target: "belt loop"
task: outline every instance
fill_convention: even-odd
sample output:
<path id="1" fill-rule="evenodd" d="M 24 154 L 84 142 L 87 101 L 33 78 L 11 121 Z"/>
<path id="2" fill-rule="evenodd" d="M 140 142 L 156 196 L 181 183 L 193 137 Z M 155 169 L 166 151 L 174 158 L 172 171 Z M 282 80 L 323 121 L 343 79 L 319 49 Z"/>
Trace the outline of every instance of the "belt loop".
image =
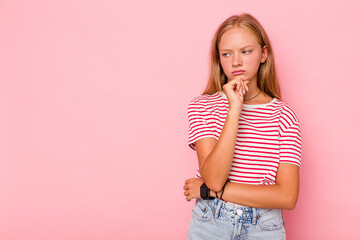
<path id="1" fill-rule="evenodd" d="M 220 213 L 220 209 L 222 205 L 223 201 L 219 199 L 215 199 L 218 201 L 218 204 L 216 208 L 215 214 L 215 218 L 218 218 Z"/>
<path id="2" fill-rule="evenodd" d="M 257 209 L 256 208 L 252 208 L 252 224 L 255 225 L 256 224 L 257 216 Z"/>

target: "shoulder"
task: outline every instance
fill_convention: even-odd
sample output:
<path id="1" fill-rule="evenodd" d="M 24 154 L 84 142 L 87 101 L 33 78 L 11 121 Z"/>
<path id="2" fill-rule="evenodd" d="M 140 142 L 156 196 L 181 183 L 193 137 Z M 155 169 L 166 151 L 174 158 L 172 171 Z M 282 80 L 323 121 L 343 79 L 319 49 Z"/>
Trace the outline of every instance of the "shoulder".
<path id="1" fill-rule="evenodd" d="M 281 100 L 277 99 L 277 105 L 280 111 L 280 119 L 286 122 L 290 125 L 292 125 L 299 124 L 299 120 L 295 111 L 290 105 L 290 104 L 283 100 Z"/>
<path id="2" fill-rule="evenodd" d="M 199 107 L 207 107 L 212 105 L 215 103 L 219 102 L 221 100 L 221 96 L 218 91 L 217 93 L 211 94 L 205 94 L 197 96 L 191 99 L 191 100 L 189 104 L 190 106 L 194 106 L 195 105 Z"/>
<path id="3" fill-rule="evenodd" d="M 188 115 L 205 115 L 209 116 L 213 114 L 215 109 L 220 105 L 222 104 L 222 97 L 218 92 L 210 95 L 209 94 L 205 94 L 192 98 L 188 106 Z"/>
<path id="4" fill-rule="evenodd" d="M 205 94 L 197 96 L 193 98 L 192 98 L 191 102 L 203 103 L 207 103 L 213 101 L 218 100 L 221 96 L 219 92 L 217 92 L 213 94 Z"/>

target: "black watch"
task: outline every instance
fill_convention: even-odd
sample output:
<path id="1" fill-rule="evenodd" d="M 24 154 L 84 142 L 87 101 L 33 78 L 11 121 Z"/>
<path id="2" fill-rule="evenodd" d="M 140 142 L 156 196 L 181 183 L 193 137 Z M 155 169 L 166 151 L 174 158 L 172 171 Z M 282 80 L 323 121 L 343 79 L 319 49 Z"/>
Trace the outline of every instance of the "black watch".
<path id="1" fill-rule="evenodd" d="M 206 200 L 209 199 L 214 199 L 214 197 L 210 197 L 210 189 L 205 185 L 207 184 L 203 183 L 200 188 L 200 196 L 201 198 Z"/>

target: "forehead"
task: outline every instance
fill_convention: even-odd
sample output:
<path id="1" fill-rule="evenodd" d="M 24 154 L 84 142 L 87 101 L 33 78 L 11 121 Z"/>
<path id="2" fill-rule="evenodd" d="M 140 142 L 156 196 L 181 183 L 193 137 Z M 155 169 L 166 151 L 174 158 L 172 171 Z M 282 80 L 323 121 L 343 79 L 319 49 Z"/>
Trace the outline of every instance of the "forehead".
<path id="1" fill-rule="evenodd" d="M 219 44 L 219 48 L 220 50 L 226 48 L 226 49 L 233 48 L 239 48 L 250 45 L 257 46 L 261 47 L 260 46 L 253 35 L 247 30 L 242 28 L 235 27 L 225 31 L 223 35 L 221 37 Z"/>

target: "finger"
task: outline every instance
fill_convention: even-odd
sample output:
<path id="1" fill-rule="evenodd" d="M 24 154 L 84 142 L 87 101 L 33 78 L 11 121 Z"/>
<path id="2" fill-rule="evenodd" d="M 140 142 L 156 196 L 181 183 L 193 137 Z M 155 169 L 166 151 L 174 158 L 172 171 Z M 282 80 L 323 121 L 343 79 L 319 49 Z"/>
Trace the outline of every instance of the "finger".
<path id="1" fill-rule="evenodd" d="M 230 81 L 225 85 L 223 86 L 229 89 L 230 91 L 230 89 L 236 92 L 237 91 L 235 90 L 240 91 L 240 84 L 241 80 L 239 79 L 233 79 Z"/>
<path id="2" fill-rule="evenodd" d="M 242 96 L 244 95 L 243 86 L 242 85 L 239 85 L 239 91 L 238 89 L 240 96 Z"/>
<path id="3" fill-rule="evenodd" d="M 241 84 L 241 79 L 240 78 L 236 78 L 234 79 L 229 82 L 231 84 L 229 85 L 236 86 L 238 85 Z"/>
<path id="4" fill-rule="evenodd" d="M 248 90 L 248 85 L 250 81 L 249 80 L 245 80 L 244 83 L 246 89 L 248 92 L 249 88 Z"/>
<path id="5" fill-rule="evenodd" d="M 235 87 L 234 91 L 235 89 L 241 96 L 241 80 L 238 78 L 237 78 L 235 79 L 234 80 L 235 85 L 236 83 Z"/>
<path id="6" fill-rule="evenodd" d="M 186 197 L 187 202 L 188 201 L 191 201 L 192 197 L 190 195 Z"/>
<path id="7" fill-rule="evenodd" d="M 249 80 L 244 80 L 246 81 L 242 81 L 242 92 L 244 96 L 246 92 L 247 90 L 248 92 L 248 85 L 247 87 L 248 81 Z"/>
<path id="8" fill-rule="evenodd" d="M 236 92 L 237 89 L 238 91 L 238 84 L 235 79 L 228 83 L 229 85 L 229 90 L 232 90 Z"/>
<path id="9" fill-rule="evenodd" d="M 188 190 L 189 188 L 189 186 L 187 184 L 183 186 L 183 188 L 184 190 Z"/>

